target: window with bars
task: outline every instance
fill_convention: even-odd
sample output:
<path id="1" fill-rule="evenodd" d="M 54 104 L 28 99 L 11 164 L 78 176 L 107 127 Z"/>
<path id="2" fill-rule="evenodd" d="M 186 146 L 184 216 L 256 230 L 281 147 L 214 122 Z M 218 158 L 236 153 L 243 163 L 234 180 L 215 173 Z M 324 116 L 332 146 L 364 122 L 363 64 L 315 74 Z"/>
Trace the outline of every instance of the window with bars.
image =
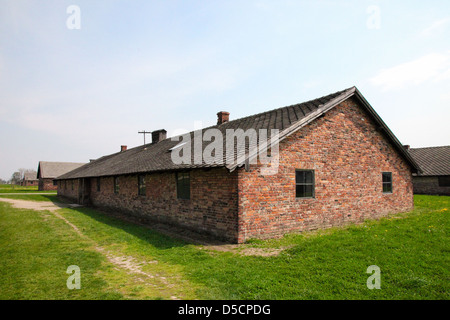
<path id="1" fill-rule="evenodd" d="M 177 193 L 177 198 L 180 199 L 190 199 L 190 176 L 189 172 L 180 172 L 176 173 Z"/>
<path id="2" fill-rule="evenodd" d="M 392 193 L 393 188 L 392 179 L 392 173 L 390 172 L 382 172 L 382 185 L 383 193 Z"/>
<path id="3" fill-rule="evenodd" d="M 305 170 L 297 169 L 296 172 L 296 198 L 314 198 L 315 196 L 315 183 L 314 170 Z"/>

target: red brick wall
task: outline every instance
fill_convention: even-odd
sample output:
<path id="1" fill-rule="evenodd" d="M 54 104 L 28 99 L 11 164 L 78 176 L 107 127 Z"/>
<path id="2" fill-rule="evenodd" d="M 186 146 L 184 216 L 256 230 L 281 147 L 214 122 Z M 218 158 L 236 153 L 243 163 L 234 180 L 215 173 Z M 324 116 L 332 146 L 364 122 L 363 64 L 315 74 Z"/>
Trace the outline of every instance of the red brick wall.
<path id="1" fill-rule="evenodd" d="M 237 172 L 230 173 L 225 169 L 213 169 L 209 170 L 190 170 L 191 200 L 177 199 L 175 173 L 154 173 L 145 175 L 146 187 L 146 196 L 138 195 L 138 180 L 137 175 L 119 176 L 119 193 L 115 194 L 113 188 L 114 184 L 113 177 L 100 178 L 100 192 L 97 191 L 97 178 L 91 178 L 90 200 L 94 206 L 115 210 L 119 210 L 145 219 L 151 222 L 165 223 L 180 226 L 230 241 L 235 242 L 237 238 Z M 75 190 L 60 188 L 59 194 L 76 200 L 78 196 L 77 182 Z"/>
<path id="2" fill-rule="evenodd" d="M 439 187 L 439 181 L 437 176 L 417 176 L 413 177 L 413 181 L 414 193 L 417 194 L 442 195 L 450 195 L 450 187 Z"/>
<path id="3" fill-rule="evenodd" d="M 40 178 L 39 181 L 38 189 L 39 191 L 48 190 L 57 190 L 57 186 L 53 184 L 53 179 L 49 178 Z"/>
<path id="4" fill-rule="evenodd" d="M 78 190 L 79 180 L 77 179 L 73 179 L 71 180 L 66 180 L 58 181 L 57 190 L 58 190 L 57 194 L 71 199 L 75 201 L 75 203 L 78 199 Z M 72 186 L 73 183 L 73 188 Z"/>
<path id="5" fill-rule="evenodd" d="M 22 186 L 38 186 L 39 184 L 38 182 L 40 181 L 36 180 L 25 180 L 22 182 Z"/>
<path id="6" fill-rule="evenodd" d="M 239 243 L 252 238 L 268 238 L 298 231 L 329 227 L 346 223 L 362 221 L 367 218 L 376 218 L 392 212 L 406 211 L 413 208 L 412 176 L 409 167 L 382 135 L 376 130 L 376 126 L 365 112 L 359 108 L 356 101 L 349 99 L 328 112 L 322 117 L 280 142 L 280 162 L 278 174 L 271 176 L 260 175 L 260 168 L 254 165 L 249 172 L 239 168 Z M 296 198 L 295 189 L 295 169 L 315 169 L 315 198 L 309 199 Z M 393 194 L 382 194 L 382 171 L 392 172 L 393 180 Z"/>

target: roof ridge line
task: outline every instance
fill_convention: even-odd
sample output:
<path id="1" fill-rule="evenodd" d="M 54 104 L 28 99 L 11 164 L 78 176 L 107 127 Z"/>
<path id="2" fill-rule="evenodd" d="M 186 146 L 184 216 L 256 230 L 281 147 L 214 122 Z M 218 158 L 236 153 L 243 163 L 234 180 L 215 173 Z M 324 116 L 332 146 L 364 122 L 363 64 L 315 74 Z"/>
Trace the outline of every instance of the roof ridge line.
<path id="1" fill-rule="evenodd" d="M 354 86 L 349 88 L 341 90 L 328 94 L 322 96 L 314 99 L 312 99 L 294 104 L 284 106 L 275 108 L 265 111 L 254 114 L 239 118 L 223 123 L 224 124 L 225 124 L 236 121 L 241 120 L 252 117 L 254 117 L 276 111 L 277 110 L 295 106 L 312 102 L 340 92 L 344 93 L 345 92 L 357 88 Z M 210 127 L 221 126 L 219 125 L 215 125 L 214 126 L 210 126 Z"/>
<path id="2" fill-rule="evenodd" d="M 206 127 L 190 131 L 183 134 L 181 134 L 171 137 L 166 138 L 170 139 L 192 133 L 199 130 L 205 130 L 213 128 L 218 128 L 223 125 L 227 125 L 228 124 L 236 121 L 240 121 L 244 120 L 248 118 L 254 117 L 273 112 L 277 110 L 296 106 L 309 103 L 335 94 L 339 92 L 342 92 L 339 96 L 344 93 L 351 90 L 355 90 L 357 86 L 352 86 L 352 87 L 341 90 L 328 94 L 322 96 L 314 99 L 312 99 L 298 103 L 280 107 L 254 114 L 239 118 L 220 124 L 213 125 Z"/>

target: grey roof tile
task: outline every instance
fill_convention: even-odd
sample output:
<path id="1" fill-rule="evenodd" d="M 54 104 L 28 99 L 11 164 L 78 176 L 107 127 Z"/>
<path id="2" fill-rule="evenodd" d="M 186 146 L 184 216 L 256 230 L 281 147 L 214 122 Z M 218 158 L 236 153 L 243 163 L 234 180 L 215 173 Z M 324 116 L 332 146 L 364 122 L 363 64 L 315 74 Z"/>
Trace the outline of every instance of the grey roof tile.
<path id="1" fill-rule="evenodd" d="M 41 178 L 55 178 L 59 176 L 67 173 L 75 169 L 85 165 L 85 163 L 62 162 L 56 162 L 40 161 L 38 165 L 38 169 L 37 176 Z"/>
<path id="2" fill-rule="evenodd" d="M 23 180 L 29 181 L 34 180 L 39 180 L 37 179 L 37 175 L 36 171 L 32 172 L 26 172 L 25 171 Z"/>
<path id="3" fill-rule="evenodd" d="M 423 172 L 417 175 L 424 176 L 431 176 L 450 175 L 450 146 L 441 146 L 439 147 L 411 148 L 409 152 L 413 158 L 418 164 Z"/>

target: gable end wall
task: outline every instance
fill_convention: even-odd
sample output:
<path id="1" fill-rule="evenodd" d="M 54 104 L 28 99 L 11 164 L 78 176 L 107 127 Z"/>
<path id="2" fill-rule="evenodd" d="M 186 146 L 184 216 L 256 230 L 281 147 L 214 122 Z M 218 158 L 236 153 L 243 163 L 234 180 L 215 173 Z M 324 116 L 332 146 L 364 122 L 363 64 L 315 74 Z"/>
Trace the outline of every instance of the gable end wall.
<path id="1" fill-rule="evenodd" d="M 55 185 L 54 184 L 54 179 L 52 178 L 39 178 L 38 186 L 38 190 L 40 191 L 53 190 L 57 190 L 57 186 Z"/>
<path id="2" fill-rule="evenodd" d="M 341 225 L 353 222 L 359 222 L 369 218 L 377 218 L 392 213 L 411 210 L 413 206 L 412 176 L 409 166 L 378 129 L 376 125 L 355 99 L 350 98 L 329 111 L 325 115 L 299 130 L 280 143 L 280 161 L 277 175 L 261 175 L 259 166 L 253 164 L 249 173 L 239 168 L 239 242 L 243 242 L 251 238 L 270 238 L 289 233 Z M 309 199 L 295 198 L 295 169 L 315 169 L 315 198 Z M 393 180 L 393 194 L 382 194 L 382 175 L 384 171 L 392 172 Z"/>

